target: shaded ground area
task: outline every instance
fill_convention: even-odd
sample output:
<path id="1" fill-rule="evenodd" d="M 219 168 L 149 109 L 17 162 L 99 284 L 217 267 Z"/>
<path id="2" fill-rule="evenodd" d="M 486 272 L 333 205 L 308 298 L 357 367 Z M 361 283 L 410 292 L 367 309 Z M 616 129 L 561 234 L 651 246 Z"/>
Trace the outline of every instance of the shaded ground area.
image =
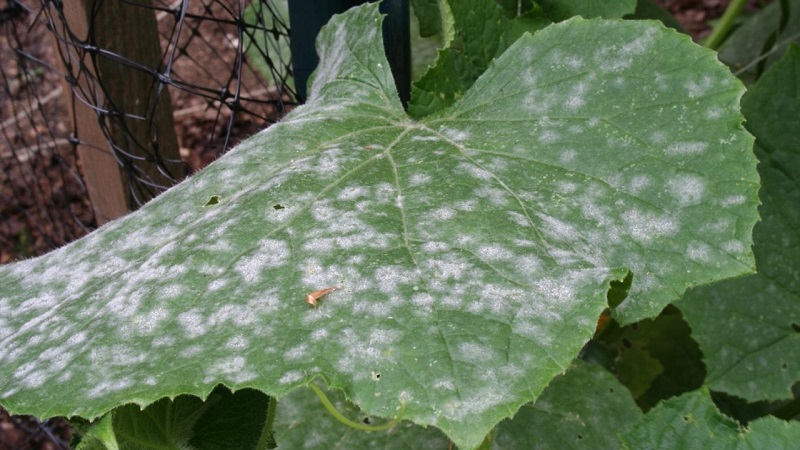
<path id="1" fill-rule="evenodd" d="M 57 72 L 38 69 L 29 61 L 15 53 L 14 49 L 24 48 L 28 55 L 55 67 L 51 37 L 43 23 L 19 10 L 11 0 L 0 0 L 0 54 L 2 82 L 0 98 L 3 125 L 0 142 L 0 264 L 43 253 L 83 235 L 96 226 L 69 137 L 70 122 L 63 104 L 63 93 Z M 183 161 L 194 171 L 214 160 L 225 145 L 226 130 L 232 126 L 232 139 L 226 143 L 228 148 L 268 125 L 264 117 L 276 118 L 279 113 L 267 105 L 250 105 L 258 114 L 239 114 L 232 122 L 230 112 L 209 101 L 176 90 L 172 92 L 176 126 Z M 30 417 L 19 416 L 11 417 L 0 408 L 0 450 L 58 449 L 66 447 L 70 437 L 69 426 L 62 420 L 56 419 L 41 423 Z M 709 23 L 720 16 L 729 0 L 657 0 L 661 5 L 672 13 L 696 41 L 709 34 Z M 198 45 L 188 57 L 176 61 L 176 70 L 188 84 L 207 85 L 210 79 L 219 86 L 227 82 L 214 77 L 231 71 L 219 65 L 232 60 L 212 53 L 208 46 Z M 197 27 L 202 32 L 192 37 L 200 42 L 235 42 L 224 27 L 207 24 Z M 263 96 L 266 84 L 250 70 L 243 74 L 244 86 L 253 97 Z M 37 2 L 27 1 L 32 11 Z M 751 1 L 751 9 L 760 2 Z"/>

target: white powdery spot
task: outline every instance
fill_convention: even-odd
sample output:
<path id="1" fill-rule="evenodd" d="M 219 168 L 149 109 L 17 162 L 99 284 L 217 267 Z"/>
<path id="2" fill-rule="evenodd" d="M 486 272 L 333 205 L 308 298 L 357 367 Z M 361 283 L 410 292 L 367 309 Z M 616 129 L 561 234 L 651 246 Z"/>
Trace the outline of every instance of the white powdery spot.
<path id="1" fill-rule="evenodd" d="M 27 313 L 38 310 L 48 311 L 53 309 L 58 305 L 60 297 L 52 292 L 42 292 L 37 296 L 23 302 L 17 310 L 17 314 Z"/>
<path id="2" fill-rule="evenodd" d="M 536 291 L 539 293 L 546 303 L 567 306 L 571 304 L 575 298 L 575 292 L 573 286 L 574 279 L 570 279 L 570 277 L 564 277 L 560 279 L 543 279 L 536 282 Z"/>
<path id="3" fill-rule="evenodd" d="M 420 248 L 422 252 L 427 253 L 434 253 L 446 251 L 450 249 L 449 244 L 439 241 L 430 241 L 423 244 Z"/>
<path id="4" fill-rule="evenodd" d="M 133 385 L 134 381 L 128 377 L 117 380 L 107 380 L 101 381 L 84 394 L 89 398 L 98 398 L 103 397 L 115 392 L 123 390 Z"/>
<path id="5" fill-rule="evenodd" d="M 278 240 L 265 239 L 261 241 L 259 247 L 255 252 L 249 256 L 241 258 L 235 265 L 235 269 L 239 272 L 246 283 L 251 284 L 261 279 L 261 271 L 266 268 L 280 267 L 286 264 L 289 256 L 289 248 L 285 242 Z"/>
<path id="6" fill-rule="evenodd" d="M 561 164 L 565 164 L 569 163 L 575 159 L 577 157 L 578 153 L 577 151 L 570 149 L 568 150 L 563 151 L 559 157 L 559 161 Z"/>
<path id="7" fill-rule="evenodd" d="M 654 28 L 648 28 L 641 36 L 623 46 L 620 50 L 621 54 L 630 55 L 637 55 L 645 53 L 649 51 L 653 44 L 656 31 Z"/>
<path id="8" fill-rule="evenodd" d="M 327 329 L 322 328 L 318 328 L 311 332 L 310 337 L 312 341 L 318 341 L 326 339 L 329 335 L 329 333 Z"/>
<path id="9" fill-rule="evenodd" d="M 698 154 L 706 151 L 709 147 L 709 143 L 700 141 L 681 141 L 670 144 L 665 150 L 667 154 L 674 155 L 683 155 Z"/>
<path id="10" fill-rule="evenodd" d="M 462 392 L 460 397 L 444 404 L 443 409 L 446 415 L 453 420 L 460 421 L 485 413 L 489 409 L 497 407 L 510 401 L 516 397 L 511 391 L 511 386 L 507 384 L 487 383 L 487 387 L 476 390 Z"/>
<path id="11" fill-rule="evenodd" d="M 622 218 L 625 224 L 627 233 L 637 241 L 645 243 L 651 242 L 655 238 L 673 235 L 678 232 L 680 226 L 678 220 L 669 215 L 657 215 L 651 212 L 646 212 L 636 209 L 631 209 L 622 214 Z"/>
<path id="12" fill-rule="evenodd" d="M 703 242 L 693 241 L 688 244 L 686 252 L 688 258 L 693 261 L 700 262 L 708 262 L 711 258 L 711 250 L 710 246 Z"/>
<path id="13" fill-rule="evenodd" d="M 527 227 L 532 226 L 527 216 L 523 215 L 523 214 L 512 211 L 507 211 L 507 213 L 512 222 L 519 226 L 523 227 Z"/>
<path id="14" fill-rule="evenodd" d="M 285 352 L 283 356 L 285 360 L 299 360 L 306 359 L 311 360 L 308 357 L 308 344 L 302 343 L 298 345 Z"/>
<path id="15" fill-rule="evenodd" d="M 431 219 L 439 221 L 444 221 L 449 220 L 455 217 L 456 213 L 454 209 L 447 207 L 441 207 L 431 211 Z"/>
<path id="16" fill-rule="evenodd" d="M 157 307 L 152 310 L 144 314 L 140 314 L 134 317 L 131 323 L 133 327 L 133 333 L 141 335 L 154 333 L 153 332 L 158 328 L 160 324 L 169 317 L 169 311 L 165 308 L 161 307 Z"/>
<path id="17" fill-rule="evenodd" d="M 436 136 L 429 135 L 425 136 L 421 135 L 415 135 L 411 137 L 411 141 L 414 142 L 430 142 L 441 141 L 440 137 Z"/>
<path id="18" fill-rule="evenodd" d="M 726 252 L 739 254 L 744 252 L 744 245 L 740 241 L 732 240 L 724 243 L 723 248 Z"/>
<path id="19" fill-rule="evenodd" d="M 482 186 L 473 191 L 473 196 L 486 199 L 494 206 L 502 207 L 508 204 L 510 197 L 505 190 L 493 187 L 486 186 Z"/>
<path id="20" fill-rule="evenodd" d="M 426 307 L 431 306 L 434 302 L 434 298 L 430 294 L 424 293 L 417 293 L 412 296 L 411 301 L 414 305 L 421 307 Z"/>
<path id="21" fill-rule="evenodd" d="M 520 275 L 528 277 L 537 274 L 541 266 L 541 262 L 539 258 L 531 255 L 525 255 L 516 258 L 514 267 Z"/>
<path id="22" fill-rule="evenodd" d="M 227 349 L 234 350 L 242 350 L 248 347 L 250 343 L 249 339 L 248 339 L 242 335 L 236 335 L 228 340 L 223 347 Z"/>
<path id="23" fill-rule="evenodd" d="M 466 361 L 478 365 L 486 364 L 498 359 L 498 354 L 488 345 L 472 342 L 464 342 L 458 345 L 459 355 Z"/>
<path id="24" fill-rule="evenodd" d="M 369 189 L 363 186 L 348 186 L 340 191 L 337 197 L 338 200 L 347 201 L 351 201 L 357 199 L 361 197 L 368 197 L 370 194 Z"/>
<path id="25" fill-rule="evenodd" d="M 434 381 L 433 387 L 437 389 L 441 389 L 451 391 L 455 390 L 456 388 L 454 381 L 451 379 L 442 379 L 435 382 Z"/>
<path id="26" fill-rule="evenodd" d="M 667 184 L 670 189 L 671 194 L 678 200 L 680 206 L 683 207 L 699 204 L 703 199 L 705 191 L 705 181 L 700 177 L 693 175 L 680 175 L 669 180 Z"/>
<path id="27" fill-rule="evenodd" d="M 462 142 L 470 138 L 470 134 L 467 131 L 448 128 L 444 128 L 439 131 L 445 136 L 445 137 L 452 141 L 458 142 Z"/>
<path id="28" fill-rule="evenodd" d="M 384 267 L 380 267 L 375 270 L 375 280 L 380 291 L 388 294 L 396 293 L 398 289 L 398 285 L 403 284 L 408 285 L 413 284 L 418 279 L 418 275 L 415 271 L 406 269 L 399 266 L 386 266 Z"/>
<path id="29" fill-rule="evenodd" d="M 630 193 L 634 194 L 638 194 L 644 189 L 648 187 L 651 183 L 651 178 L 647 175 L 638 175 L 633 177 L 630 181 L 629 185 L 629 189 Z"/>
<path id="30" fill-rule="evenodd" d="M 425 265 L 428 272 L 434 277 L 446 280 L 452 278 L 456 280 L 462 280 L 466 274 L 474 270 L 474 267 L 470 264 L 462 260 L 454 258 L 449 258 L 447 259 L 433 259 L 426 261 Z"/>
<path id="31" fill-rule="evenodd" d="M 207 288 L 208 291 L 216 291 L 224 287 L 228 282 L 228 280 L 224 279 L 217 279 L 215 280 L 214 280 L 210 283 L 209 284 Z"/>
<path id="32" fill-rule="evenodd" d="M 712 121 L 718 119 L 723 116 L 724 110 L 720 108 L 710 108 L 710 109 L 706 111 L 706 118 L 707 120 Z"/>
<path id="33" fill-rule="evenodd" d="M 572 194 L 578 189 L 578 185 L 576 183 L 564 181 L 559 181 L 557 184 L 556 191 L 561 194 L 566 195 Z"/>
<path id="34" fill-rule="evenodd" d="M 375 188 L 375 192 L 374 197 L 375 201 L 379 204 L 386 204 L 394 201 L 396 197 L 397 193 L 395 188 L 396 187 L 389 183 L 383 182 L 378 184 Z"/>
<path id="35" fill-rule="evenodd" d="M 569 95 L 565 105 L 569 109 L 574 110 L 584 105 L 587 88 L 586 83 L 578 83 L 573 87 L 572 91 Z"/>
<path id="36" fill-rule="evenodd" d="M 229 375 L 234 374 L 240 374 L 244 373 L 247 362 L 246 358 L 239 356 L 230 356 L 214 362 L 209 368 L 206 373 L 210 375 L 216 375 L 225 374 Z"/>
<path id="37" fill-rule="evenodd" d="M 723 198 L 720 202 L 720 206 L 726 208 L 732 206 L 744 204 L 748 198 L 744 195 L 733 195 Z"/>
<path id="38" fill-rule="evenodd" d="M 482 259 L 486 261 L 491 261 L 506 260 L 511 259 L 514 255 L 512 252 L 498 245 L 485 245 L 478 248 L 476 252 L 478 256 Z"/>
<path id="39" fill-rule="evenodd" d="M 483 180 L 489 180 L 493 178 L 493 175 L 488 171 L 473 164 L 465 162 L 461 162 L 457 167 L 457 170 L 462 173 L 466 174 L 476 179 Z"/>
<path id="40" fill-rule="evenodd" d="M 142 289 L 138 289 L 133 292 L 125 292 L 114 297 L 111 301 L 106 304 L 105 309 L 118 318 L 127 318 L 134 315 L 141 305 L 144 293 L 143 293 Z"/>
<path id="41" fill-rule="evenodd" d="M 409 185 L 414 187 L 423 185 L 427 184 L 431 182 L 433 178 L 429 175 L 424 173 L 414 173 L 409 179 Z"/>
<path id="42" fill-rule="evenodd" d="M 542 232 L 550 238 L 558 241 L 567 242 L 577 241 L 580 237 L 580 234 L 573 226 L 554 217 L 540 213 L 536 215 L 542 220 Z"/>
<path id="43" fill-rule="evenodd" d="M 164 299 L 174 299 L 180 296 L 185 288 L 182 284 L 173 284 L 162 288 L 160 292 Z"/>
<path id="44" fill-rule="evenodd" d="M 369 344 L 372 345 L 387 345 L 396 343 L 403 335 L 398 331 L 393 329 L 383 329 L 375 328 L 370 331 Z"/>
<path id="45" fill-rule="evenodd" d="M 557 142 L 561 138 L 560 134 L 555 131 L 551 130 L 545 130 L 541 132 L 538 138 L 538 141 L 543 144 L 551 144 Z"/>
<path id="46" fill-rule="evenodd" d="M 280 384 L 289 384 L 294 383 L 301 380 L 304 376 L 303 372 L 296 370 L 290 371 L 281 376 L 282 377 L 278 380 Z"/>
<path id="47" fill-rule="evenodd" d="M 654 132 L 650 134 L 649 138 L 651 143 L 656 144 L 662 144 L 666 142 L 668 138 L 668 134 L 665 132 L 660 130 L 658 131 L 654 131 Z"/>
<path id="48" fill-rule="evenodd" d="M 205 320 L 202 314 L 196 310 L 191 310 L 180 314 L 177 318 L 178 323 L 181 325 L 184 331 L 190 339 L 192 339 L 206 334 L 208 330 L 205 325 Z"/>
<path id="49" fill-rule="evenodd" d="M 701 77 L 698 81 L 691 81 L 687 82 L 684 86 L 688 93 L 689 98 L 695 98 L 703 95 L 709 92 L 713 84 L 713 80 L 710 76 L 706 76 Z"/>

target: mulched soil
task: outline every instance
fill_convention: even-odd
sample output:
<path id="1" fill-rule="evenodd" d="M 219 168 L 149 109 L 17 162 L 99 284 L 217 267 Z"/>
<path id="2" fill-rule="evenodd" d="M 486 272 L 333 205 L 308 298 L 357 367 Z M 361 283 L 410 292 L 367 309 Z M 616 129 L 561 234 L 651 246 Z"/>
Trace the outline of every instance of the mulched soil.
<path id="1" fill-rule="evenodd" d="M 0 56 L 3 86 L 0 98 L 3 125 L 0 145 L 0 264 L 24 257 L 38 255 L 83 235 L 96 226 L 86 192 L 79 178 L 79 167 L 68 139 L 70 132 L 69 119 L 63 104 L 60 80 L 55 71 L 36 69 L 36 64 L 21 64 L 15 49 L 22 49 L 29 55 L 55 67 L 55 56 L 50 35 L 42 21 L 24 14 L 12 19 L 15 10 L 10 0 L 0 0 Z M 239 113 L 231 125 L 231 110 L 219 107 L 219 101 L 207 100 L 180 90 L 171 90 L 182 159 L 193 172 L 217 158 L 224 146 L 230 148 L 240 140 L 260 130 L 279 117 L 280 113 L 272 105 L 245 101 L 241 105 L 251 113 Z M 201 21 L 191 25 L 199 32 L 178 42 L 191 57 L 182 54 L 175 61 L 173 77 L 189 84 L 220 90 L 220 86 L 231 86 L 230 67 L 236 53 L 235 31 L 231 26 Z M 70 430 L 65 421 L 56 419 L 42 423 L 27 416 L 10 416 L 0 408 L 0 450 L 59 449 L 69 442 Z M 657 0 L 661 5 L 674 14 L 696 41 L 708 34 L 708 22 L 720 16 L 729 0 Z M 252 71 L 246 69 L 241 76 L 244 95 L 254 98 L 275 98 L 275 93 L 265 92 L 265 82 Z M 230 0 L 213 6 L 216 18 L 237 12 L 238 1 Z M 172 25 L 170 15 L 162 15 L 159 19 L 159 30 L 166 35 Z M 233 127 L 232 139 L 225 143 L 227 127 Z M 22 1 L 36 11 L 37 1 Z M 228 43 L 212 50 L 208 43 Z M 202 8 L 202 2 L 190 2 L 193 8 Z M 23 71 L 30 75 L 20 81 Z"/>

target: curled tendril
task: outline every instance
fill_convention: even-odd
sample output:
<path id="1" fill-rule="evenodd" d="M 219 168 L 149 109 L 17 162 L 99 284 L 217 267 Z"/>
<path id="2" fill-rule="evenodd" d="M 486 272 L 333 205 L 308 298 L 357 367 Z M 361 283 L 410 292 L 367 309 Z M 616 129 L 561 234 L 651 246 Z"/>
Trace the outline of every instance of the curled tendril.
<path id="1" fill-rule="evenodd" d="M 405 402 L 401 402 L 401 407 L 398 416 L 389 422 L 379 425 L 369 425 L 353 421 L 347 418 L 339 412 L 326 395 L 314 382 L 309 382 L 308 385 L 315 393 L 319 398 L 323 405 L 330 414 L 340 422 L 352 428 L 365 431 L 385 431 L 391 428 L 401 421 L 404 414 L 405 406 Z"/>

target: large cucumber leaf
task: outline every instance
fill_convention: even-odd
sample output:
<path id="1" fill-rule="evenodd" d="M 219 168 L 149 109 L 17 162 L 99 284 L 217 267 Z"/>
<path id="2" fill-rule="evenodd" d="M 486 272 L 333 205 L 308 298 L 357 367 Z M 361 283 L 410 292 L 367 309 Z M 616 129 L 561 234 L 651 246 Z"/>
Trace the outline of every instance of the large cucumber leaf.
<path id="1" fill-rule="evenodd" d="M 783 59 L 772 66 L 750 90 L 742 100 L 742 106 L 748 120 L 747 127 L 756 137 L 756 153 L 761 161 L 759 168 L 763 180 L 761 216 L 763 221 L 756 225 L 754 233 L 757 274 L 691 290 L 678 305 L 693 329 L 693 336 L 701 346 L 708 371 L 707 383 L 712 389 L 725 392 L 751 401 L 788 399 L 792 397 L 792 385 L 800 380 L 800 231 L 800 145 L 793 130 L 800 130 L 800 47 L 792 46 Z"/>
<path id="2" fill-rule="evenodd" d="M 627 322 L 654 315 L 692 285 L 751 271 L 751 229 L 757 218 L 757 174 L 750 135 L 743 129 L 737 103 L 744 89 L 708 51 L 657 23 L 573 19 L 521 38 L 504 53 L 453 107 L 418 122 L 404 113 L 383 54 L 378 7 L 372 3 L 335 17 L 319 36 L 320 63 L 306 105 L 138 211 L 46 256 L 0 267 L 0 403 L 15 413 L 96 417 L 124 403 L 146 404 L 182 393 L 205 396 L 220 382 L 235 390 L 250 386 L 278 398 L 320 376 L 370 415 L 394 418 L 405 404 L 405 419 L 441 429 L 462 449 L 476 447 L 497 423 L 534 399 L 557 374 L 564 372 L 593 333 L 611 284 L 634 274 L 630 294 L 613 312 Z M 315 309 L 304 301 L 309 293 L 335 286 L 339 289 L 319 298 Z"/>

